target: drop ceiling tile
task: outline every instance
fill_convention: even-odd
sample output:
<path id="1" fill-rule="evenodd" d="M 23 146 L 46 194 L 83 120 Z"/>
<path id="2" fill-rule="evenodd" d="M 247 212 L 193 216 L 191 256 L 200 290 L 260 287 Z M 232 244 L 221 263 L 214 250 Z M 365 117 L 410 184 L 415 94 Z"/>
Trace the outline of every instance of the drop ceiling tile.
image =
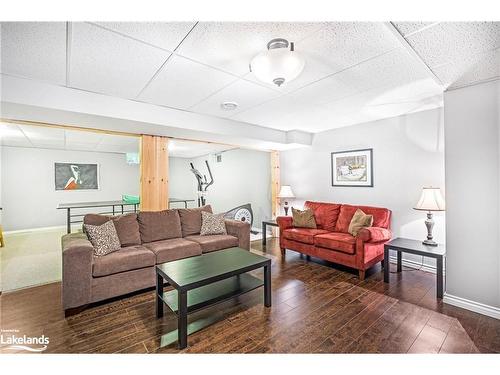
<path id="1" fill-rule="evenodd" d="M 268 127 L 282 129 L 282 125 L 278 125 L 278 123 L 282 117 L 288 115 L 291 110 L 305 104 L 303 104 L 298 100 L 288 95 L 285 95 L 264 103 L 257 106 L 241 112 L 232 117 L 232 119 Z"/>
<path id="2" fill-rule="evenodd" d="M 87 23 L 72 23 L 72 37 L 70 75 L 70 85 L 78 88 L 125 98 L 135 98 L 142 89 L 171 53 L 155 48 Z"/>
<path id="3" fill-rule="evenodd" d="M 7 146 L 28 147 L 32 146 L 30 142 L 23 133 L 18 125 L 0 123 L 0 141 L 2 145 Z"/>
<path id="4" fill-rule="evenodd" d="M 281 94 L 272 90 L 242 79 L 240 79 L 233 83 L 189 109 L 194 112 L 201 113 L 223 117 L 230 117 L 243 110 L 257 105 L 277 97 Z M 224 102 L 236 102 L 238 106 L 237 110 L 231 111 L 223 110 L 220 105 Z"/>
<path id="5" fill-rule="evenodd" d="M 19 126 L 32 145 L 36 147 L 64 147 L 65 143 L 65 137 L 64 130 L 60 128 L 43 127 L 39 126 L 20 125 Z"/>
<path id="6" fill-rule="evenodd" d="M 433 26 L 438 23 L 436 22 L 393 22 L 393 24 L 397 29 L 403 36 L 407 36 L 414 33 L 421 31 L 422 29 L 430 27 L 431 25 Z"/>
<path id="7" fill-rule="evenodd" d="M 66 84 L 66 24 L 63 22 L 1 22 L 1 71 L 4 73 L 26 77 L 41 80 L 60 85 Z"/>
<path id="8" fill-rule="evenodd" d="M 301 49 L 304 51 L 316 61 L 328 67 L 331 73 L 337 72 L 394 49 L 400 47 L 400 43 L 390 30 L 383 23 L 377 22 L 330 22 L 318 32 L 308 37 L 300 43 Z"/>
<path id="9" fill-rule="evenodd" d="M 462 61 L 469 60 L 471 56 L 482 53 L 500 47 L 500 22 L 444 22 L 423 31 L 410 36 L 407 39 L 410 44 L 428 65 L 432 68 L 451 62 L 458 64 Z"/>
<path id="10" fill-rule="evenodd" d="M 359 92 L 359 88 L 347 81 L 345 81 L 337 74 L 323 79 L 308 85 L 289 94 L 292 97 L 302 102 L 310 104 L 321 104 L 340 99 L 344 97 L 352 95 Z"/>
<path id="11" fill-rule="evenodd" d="M 141 94 L 139 100 L 161 105 L 182 109 L 186 109 L 194 105 L 236 80 L 237 78 L 231 75 L 182 57 L 178 56 L 172 56 L 162 70 Z"/>
<path id="12" fill-rule="evenodd" d="M 177 47 L 182 40 L 189 32 L 195 24 L 194 22 L 98 22 L 97 24 L 153 45 L 172 51 Z"/>
<path id="13" fill-rule="evenodd" d="M 428 79 L 414 82 L 404 85 L 379 88 L 374 89 L 323 105 L 328 110 L 330 114 L 341 117 L 350 116 L 354 113 L 361 112 L 370 115 L 373 119 L 390 117 L 385 115 L 388 112 L 400 114 L 415 110 L 425 104 L 437 102 L 442 102 L 442 91 L 437 89 L 432 79 Z"/>
<path id="14" fill-rule="evenodd" d="M 460 75 L 463 72 L 459 72 L 451 66 L 446 66 L 437 70 L 438 74 L 444 74 L 444 69 L 453 74 L 453 78 L 448 78 L 449 82 L 454 82 L 452 87 L 458 87 L 467 85 L 500 77 L 500 48 L 495 50 L 487 52 L 481 57 L 477 63 L 467 70 L 464 74 Z"/>
<path id="15" fill-rule="evenodd" d="M 342 81 L 356 88 L 358 92 L 368 91 L 377 88 L 395 86 L 402 86 L 412 84 L 410 83 L 423 80 L 427 80 L 432 77 L 425 67 L 412 56 L 404 48 L 400 47 L 387 53 L 353 67 L 345 70 L 335 75 Z M 442 91 L 442 89 L 437 83 L 433 83 L 436 91 Z"/>
<path id="16" fill-rule="evenodd" d="M 319 23 L 296 23 L 274 22 L 200 22 L 183 42 L 177 51 L 182 55 L 232 73 L 241 76 L 249 72 L 249 63 L 253 57 L 267 48 L 267 43 L 273 38 L 283 38 L 297 43 L 304 38 L 320 29 L 325 24 Z"/>

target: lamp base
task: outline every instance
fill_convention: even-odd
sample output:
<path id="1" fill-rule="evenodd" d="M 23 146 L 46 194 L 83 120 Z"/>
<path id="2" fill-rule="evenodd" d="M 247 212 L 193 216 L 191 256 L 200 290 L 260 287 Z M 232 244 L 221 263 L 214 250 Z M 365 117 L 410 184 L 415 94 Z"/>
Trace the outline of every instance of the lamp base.
<path id="1" fill-rule="evenodd" d="M 429 246 L 438 246 L 438 243 L 432 240 L 425 240 L 421 242 L 424 243 L 422 244 Z"/>
<path id="2" fill-rule="evenodd" d="M 424 245 L 433 246 L 437 246 L 438 244 L 434 241 L 433 240 L 432 230 L 434 225 L 433 215 L 431 211 L 430 210 L 427 214 L 427 220 L 426 218 L 425 223 L 427 230 L 428 234 L 427 235 L 427 239 L 422 242 Z"/>

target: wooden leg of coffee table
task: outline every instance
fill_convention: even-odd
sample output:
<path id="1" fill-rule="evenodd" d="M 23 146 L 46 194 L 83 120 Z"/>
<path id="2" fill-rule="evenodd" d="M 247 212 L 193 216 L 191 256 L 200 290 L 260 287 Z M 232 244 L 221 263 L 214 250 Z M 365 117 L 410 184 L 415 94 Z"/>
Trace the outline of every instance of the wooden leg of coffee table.
<path id="1" fill-rule="evenodd" d="M 163 315 L 163 303 L 164 303 L 162 299 L 163 297 L 163 277 L 158 273 L 157 272 L 156 291 L 156 317 L 160 319 Z"/>
<path id="2" fill-rule="evenodd" d="M 183 349 L 187 347 L 187 291 L 178 291 L 178 345 L 179 349 Z"/>
<path id="3" fill-rule="evenodd" d="M 271 291 L 271 265 L 267 265 L 269 266 L 264 266 L 264 303 L 266 307 L 271 307 L 272 302 Z"/>

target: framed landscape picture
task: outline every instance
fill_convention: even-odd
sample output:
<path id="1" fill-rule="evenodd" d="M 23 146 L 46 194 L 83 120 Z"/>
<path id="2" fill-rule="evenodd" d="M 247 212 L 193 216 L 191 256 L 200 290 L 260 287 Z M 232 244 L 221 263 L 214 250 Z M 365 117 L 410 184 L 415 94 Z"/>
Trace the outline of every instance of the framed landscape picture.
<path id="1" fill-rule="evenodd" d="M 332 186 L 368 187 L 373 187 L 373 149 L 362 149 L 360 150 L 356 150 L 337 152 L 331 152 L 331 158 Z"/>
<path id="2" fill-rule="evenodd" d="M 99 181 L 98 164 L 61 163 L 55 162 L 55 190 L 99 190 Z"/>

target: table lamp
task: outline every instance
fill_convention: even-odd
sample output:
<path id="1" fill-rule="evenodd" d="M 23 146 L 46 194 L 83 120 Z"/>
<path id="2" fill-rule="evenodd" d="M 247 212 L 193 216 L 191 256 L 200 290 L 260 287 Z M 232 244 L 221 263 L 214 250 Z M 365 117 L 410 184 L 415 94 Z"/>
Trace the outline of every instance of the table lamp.
<path id="1" fill-rule="evenodd" d="M 423 244 L 431 246 L 437 246 L 437 242 L 433 241 L 432 231 L 434 224 L 433 215 L 433 211 L 445 211 L 445 202 L 441 194 L 440 188 L 428 187 L 424 187 L 420 198 L 414 208 L 416 210 L 427 211 L 427 219 L 425 220 L 425 224 L 427 228 L 427 239 L 423 241 Z"/>
<path id="2" fill-rule="evenodd" d="M 285 214 L 287 217 L 289 208 L 288 205 L 288 199 L 295 198 L 295 196 L 291 188 L 291 186 L 287 185 L 282 185 L 280 191 L 278 195 L 278 198 L 286 200 L 284 202 L 284 206 Z"/>

